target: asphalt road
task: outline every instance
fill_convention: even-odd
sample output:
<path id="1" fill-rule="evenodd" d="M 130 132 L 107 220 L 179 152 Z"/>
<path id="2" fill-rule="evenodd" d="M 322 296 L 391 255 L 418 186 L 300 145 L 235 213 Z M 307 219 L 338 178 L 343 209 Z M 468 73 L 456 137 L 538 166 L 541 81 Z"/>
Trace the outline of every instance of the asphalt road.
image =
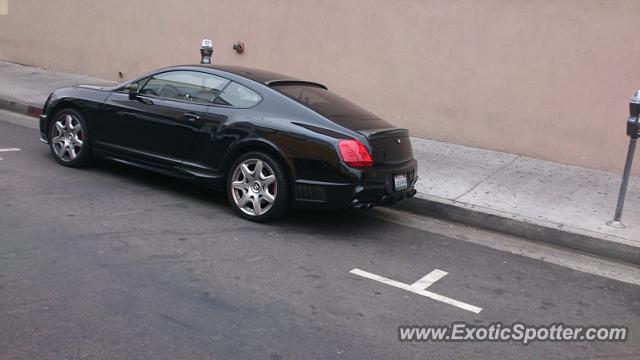
<path id="1" fill-rule="evenodd" d="M 287 220 L 265 226 L 237 218 L 228 207 L 224 195 L 181 181 L 106 162 L 78 170 L 57 165 L 33 128 L 16 124 L 35 121 L 0 111 L 0 148 L 17 148 L 21 151 L 0 152 L 0 257 L 0 359 L 370 359 L 377 358 L 508 359 L 640 359 L 640 286 L 577 269 L 581 258 L 549 247 L 555 263 L 473 243 L 495 235 L 462 226 L 425 219 L 427 227 L 403 225 L 402 214 L 387 222 L 383 210 L 330 213 L 292 213 Z M 518 343 L 405 343 L 398 341 L 398 325 L 447 325 L 455 321 L 479 324 L 524 322 L 529 324 L 624 325 L 630 328 L 630 339 L 625 343 L 535 343 L 525 346 Z M 479 314 L 349 273 L 354 267 L 409 284 L 438 268 L 449 273 L 428 290 L 482 308 Z M 563 266 L 563 256 L 575 266 Z M 616 272 L 624 277 L 627 266 Z"/>

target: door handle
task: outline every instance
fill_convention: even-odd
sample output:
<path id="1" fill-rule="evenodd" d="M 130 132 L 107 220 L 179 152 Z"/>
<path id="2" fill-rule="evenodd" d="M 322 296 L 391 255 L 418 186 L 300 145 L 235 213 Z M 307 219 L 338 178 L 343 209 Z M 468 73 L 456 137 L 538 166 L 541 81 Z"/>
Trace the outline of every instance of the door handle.
<path id="1" fill-rule="evenodd" d="M 183 117 L 185 120 L 190 121 L 198 121 L 200 118 L 200 116 L 196 114 L 192 113 L 185 113 Z"/>

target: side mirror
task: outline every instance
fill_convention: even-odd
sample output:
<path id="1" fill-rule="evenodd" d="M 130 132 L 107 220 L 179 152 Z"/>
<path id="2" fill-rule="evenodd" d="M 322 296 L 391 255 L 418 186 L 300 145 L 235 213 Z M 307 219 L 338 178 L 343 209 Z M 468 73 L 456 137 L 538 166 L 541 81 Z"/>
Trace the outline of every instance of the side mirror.
<path id="1" fill-rule="evenodd" d="M 129 99 L 131 100 L 135 100 L 137 99 L 138 91 L 138 84 L 136 83 L 129 83 L 125 88 L 125 90 L 127 90 L 129 94 Z"/>

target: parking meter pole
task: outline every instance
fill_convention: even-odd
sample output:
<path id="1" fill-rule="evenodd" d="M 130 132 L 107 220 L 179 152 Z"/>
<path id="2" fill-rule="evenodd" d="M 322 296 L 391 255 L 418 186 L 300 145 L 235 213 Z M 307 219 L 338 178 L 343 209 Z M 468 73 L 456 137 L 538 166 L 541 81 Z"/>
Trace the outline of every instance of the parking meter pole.
<path id="1" fill-rule="evenodd" d="M 619 195 L 613 220 L 607 222 L 607 225 L 614 227 L 621 228 L 625 227 L 621 220 L 626 194 L 636 148 L 637 139 L 640 137 L 640 89 L 631 97 L 629 104 L 630 115 L 627 124 L 627 134 L 630 138 L 628 150 Z"/>
<path id="2" fill-rule="evenodd" d="M 621 220 L 624 204 L 630 175 L 636 148 L 637 138 L 631 138 L 629 144 L 622 181 L 619 194 L 616 208 L 614 218 L 609 224 L 610 226 L 619 227 L 626 227 L 619 221 Z"/>

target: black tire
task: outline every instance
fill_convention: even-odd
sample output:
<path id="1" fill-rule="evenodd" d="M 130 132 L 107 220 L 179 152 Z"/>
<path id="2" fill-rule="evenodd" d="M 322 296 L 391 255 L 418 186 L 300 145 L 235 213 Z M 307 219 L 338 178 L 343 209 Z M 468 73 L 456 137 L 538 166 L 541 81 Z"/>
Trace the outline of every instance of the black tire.
<path id="1" fill-rule="evenodd" d="M 89 164 L 92 158 L 91 151 L 91 142 L 90 133 L 86 122 L 83 116 L 77 111 L 69 108 L 58 111 L 50 122 L 48 132 L 48 138 L 50 150 L 56 161 L 62 165 L 70 167 L 80 167 Z M 66 125 L 69 120 L 73 129 L 70 129 L 65 126 L 61 130 L 56 124 L 61 124 Z M 62 131 L 66 134 L 61 138 L 65 138 L 64 143 L 55 140 L 60 138 Z M 73 130 L 78 125 L 81 127 L 78 133 Z M 72 147 L 75 155 L 72 158 Z M 80 139 L 81 145 L 77 143 Z M 60 150 L 66 147 L 66 150 Z"/>
<path id="2" fill-rule="evenodd" d="M 234 211 L 243 218 L 255 222 L 266 222 L 278 219 L 285 215 L 288 210 L 290 202 L 290 191 L 288 173 L 280 162 L 272 156 L 266 153 L 260 152 L 249 152 L 238 157 L 231 166 L 227 175 L 226 189 L 230 204 Z M 260 190 L 254 188 L 256 180 L 247 179 L 248 189 L 233 188 L 232 183 L 239 180 L 233 176 L 240 175 L 236 172 L 242 172 L 239 165 L 248 163 L 250 164 L 255 160 L 259 160 L 263 162 L 264 171 L 260 174 L 268 174 L 272 172 L 276 179 L 269 185 L 264 185 L 269 181 L 266 176 L 264 180 L 258 181 Z M 253 197 L 258 197 L 259 207 L 262 211 L 262 205 L 272 204 L 263 214 L 258 210 L 259 215 L 247 213 L 252 211 L 254 204 Z M 245 191 L 253 199 L 248 201 L 245 207 L 241 207 L 238 200 Z M 271 196 L 274 190 L 271 186 L 275 186 L 275 200 L 270 203 L 268 199 L 264 195 Z M 255 175 L 257 161 L 251 170 L 251 165 L 247 166 Z"/>

